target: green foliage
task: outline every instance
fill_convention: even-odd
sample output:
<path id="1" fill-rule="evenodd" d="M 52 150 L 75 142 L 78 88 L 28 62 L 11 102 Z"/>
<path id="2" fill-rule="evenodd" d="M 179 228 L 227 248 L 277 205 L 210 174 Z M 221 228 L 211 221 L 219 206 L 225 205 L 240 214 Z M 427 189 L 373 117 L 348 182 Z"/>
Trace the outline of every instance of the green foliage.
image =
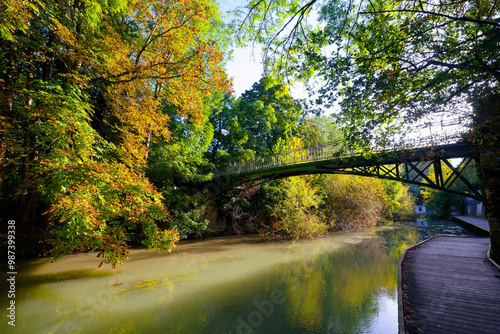
<path id="1" fill-rule="evenodd" d="M 425 215 L 435 218 L 449 218 L 451 215 L 452 209 L 461 203 L 462 200 L 460 196 L 455 194 L 431 189 L 427 190 L 426 188 L 423 193 L 424 202 L 427 208 L 427 214 Z"/>
<path id="2" fill-rule="evenodd" d="M 389 217 L 393 216 L 395 212 L 397 212 L 401 205 L 397 199 L 402 191 L 404 186 L 399 182 L 388 180 L 382 180 L 382 184 L 384 191 L 385 210 L 384 214 Z"/>
<path id="3" fill-rule="evenodd" d="M 29 29 L 30 21 L 34 16 L 40 12 L 40 7 L 44 8 L 42 2 L 35 0 L 31 1 L 15 0 L 4 0 L 2 3 L 2 11 L 0 14 L 0 37 L 11 42 L 15 40 L 14 34 L 18 31 L 25 32 Z"/>
<path id="4" fill-rule="evenodd" d="M 342 131 L 338 126 L 335 119 L 334 115 L 323 115 L 309 118 L 308 118 L 302 123 L 299 130 L 301 136 L 308 147 L 312 146 L 316 146 L 320 147 L 327 144 L 334 142 L 338 142 L 343 140 L 343 135 Z"/>
<path id="5" fill-rule="evenodd" d="M 96 250 L 103 258 L 103 262 L 114 265 L 127 259 L 127 242 L 133 240 L 136 232 L 144 233 L 143 243 L 149 248 L 169 250 L 178 238 L 177 233 L 169 230 L 161 231 L 156 226 L 156 221 L 168 218 L 160 196 L 142 175 L 114 162 L 111 158 L 115 149 L 113 145 L 103 141 L 90 126 L 89 121 L 90 105 L 81 90 L 50 86 L 42 83 L 36 85 L 36 91 L 30 93 L 32 97 L 40 101 L 34 111 L 38 120 L 31 128 L 31 133 L 40 137 L 39 143 L 32 148 L 38 152 L 39 164 L 31 170 L 30 177 L 36 181 L 24 186 L 29 190 L 35 187 L 52 206 L 47 213 L 52 221 L 51 227 L 53 248 L 52 253 L 54 259 L 61 258 L 77 251 Z"/>
<path id="6" fill-rule="evenodd" d="M 239 127 L 239 120 L 233 116 L 236 106 L 236 101 L 234 97 L 228 94 L 222 95 L 214 95 L 212 103 L 212 111 L 210 115 L 210 122 L 214 130 L 214 134 L 212 142 L 207 153 L 207 157 L 217 166 L 225 166 L 234 162 L 241 162 L 246 161 L 255 156 L 255 152 L 250 149 L 243 148 L 243 146 L 248 140 L 248 133 Z M 252 117 L 251 114 L 246 116 Z"/>
<path id="7" fill-rule="evenodd" d="M 403 186 L 403 190 L 398 196 L 397 200 L 400 204 L 398 210 L 393 213 L 391 218 L 397 221 L 410 221 L 416 219 L 416 199 L 414 195 L 409 191 L 409 186 Z"/>
<path id="8" fill-rule="evenodd" d="M 318 176 L 309 176 L 293 177 L 270 183 L 264 186 L 258 200 L 261 205 L 267 204 L 268 218 L 261 217 L 264 221 L 268 220 L 273 223 L 263 224 L 262 233 L 275 237 L 287 237 L 291 238 L 312 237 L 325 233 L 329 229 L 344 230 L 368 228 L 386 219 L 403 220 L 414 218 L 415 200 L 406 186 L 373 178 L 344 175 L 320 175 Z"/>
<path id="9" fill-rule="evenodd" d="M 323 211 L 326 219 L 329 225 L 338 229 L 348 230 L 353 229 L 360 229 L 373 226 L 377 223 L 381 221 L 384 208 L 384 189 L 381 180 L 373 178 L 344 175 L 331 175 L 327 177 L 326 188 L 326 196 Z"/>
<path id="10" fill-rule="evenodd" d="M 51 231 L 54 236 L 52 255 L 56 259 L 66 256 L 74 252 L 87 250 L 98 251 L 104 262 L 115 265 L 128 258 L 127 243 L 135 239 L 135 233 L 142 233 L 141 239 L 148 249 L 170 250 L 179 237 L 175 230 L 160 230 L 156 222 L 168 218 L 159 193 L 155 191 L 146 178 L 118 164 L 87 161 L 85 162 L 68 162 L 62 166 L 58 164 L 48 169 L 46 186 L 47 196 L 53 204 L 48 214 L 53 222 Z"/>
<path id="11" fill-rule="evenodd" d="M 415 218 L 415 214 L 416 200 L 409 190 L 410 186 L 405 186 L 400 182 L 388 180 L 383 180 L 382 184 L 384 191 L 384 198 L 385 206 L 383 215 L 386 219 L 402 221 L 403 220 L 411 220 Z"/>
<path id="12" fill-rule="evenodd" d="M 298 134 L 300 124 L 306 116 L 306 112 L 301 101 L 295 100 L 291 97 L 287 86 L 269 78 L 262 78 L 259 82 L 254 84 L 252 89 L 248 90 L 237 100 L 227 96 L 214 106 L 214 110 L 210 120 L 214 129 L 214 140 L 210 149 L 209 155 L 219 167 L 234 162 L 246 161 L 256 156 L 261 157 L 273 154 L 273 149 L 279 141 L 285 140 Z"/>
<path id="13" fill-rule="evenodd" d="M 202 193 L 191 192 L 190 187 L 202 182 L 211 180 L 210 175 L 201 173 L 201 168 L 209 163 L 203 157 L 204 150 L 206 149 L 207 145 L 193 139 L 198 136 L 203 139 L 203 128 L 198 132 L 190 133 L 191 145 L 189 140 L 184 141 L 178 140 L 171 143 L 167 143 L 163 141 L 158 142 L 153 145 L 146 174 L 151 181 L 158 189 L 162 193 L 165 203 L 169 209 L 171 218 L 166 226 L 175 229 L 179 233 L 181 238 L 185 238 L 192 235 L 197 235 L 207 227 L 208 221 L 200 220 L 200 215 L 204 208 L 200 205 Z"/>
<path id="14" fill-rule="evenodd" d="M 273 218 L 275 219 L 271 226 L 264 230 L 267 233 L 293 239 L 308 237 L 314 237 L 325 233 L 327 229 L 327 225 L 322 221 L 321 217 L 317 214 L 317 209 L 323 200 L 314 184 L 314 177 L 291 177 L 281 181 L 274 187 L 273 192 L 274 201 L 268 207 Z"/>
<path id="15" fill-rule="evenodd" d="M 176 230 L 182 239 L 193 235 L 198 236 L 208 225 L 208 221 L 199 218 L 204 209 L 200 204 L 203 194 L 195 190 L 190 189 L 198 184 L 211 180 L 211 175 L 204 172 L 212 167 L 205 156 L 213 137 L 213 126 L 208 121 L 208 115 L 211 109 L 212 100 L 203 104 L 203 110 L 205 114 L 205 118 L 202 124 L 198 124 L 174 114 L 171 115 L 169 125 L 171 133 L 170 141 L 158 140 L 152 144 L 146 175 L 162 194 L 165 202 L 170 211 L 171 218 L 167 226 Z"/>

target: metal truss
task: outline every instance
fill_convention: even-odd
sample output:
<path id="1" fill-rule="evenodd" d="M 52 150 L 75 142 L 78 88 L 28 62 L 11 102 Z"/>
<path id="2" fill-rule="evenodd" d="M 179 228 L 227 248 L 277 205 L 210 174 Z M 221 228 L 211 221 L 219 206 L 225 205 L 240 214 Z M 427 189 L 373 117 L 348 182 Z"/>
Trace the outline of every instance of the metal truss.
<path id="1" fill-rule="evenodd" d="M 401 150 L 390 152 L 386 151 L 346 157 L 327 158 L 321 161 L 305 162 L 285 166 L 264 168 L 258 170 L 215 178 L 211 190 L 219 193 L 232 188 L 251 183 L 268 181 L 291 176 L 311 174 L 348 174 L 387 179 L 436 189 L 483 201 L 484 197 L 480 190 L 467 177 L 467 171 L 471 169 L 471 163 L 474 159 L 472 149 L 463 143 L 458 143 L 417 149 Z M 429 173 L 432 166 L 434 173 Z M 449 162 L 452 158 L 454 163 Z"/>
<path id="2" fill-rule="evenodd" d="M 480 201 L 484 199 L 481 191 L 469 181 L 464 173 L 471 164 L 473 157 L 469 157 L 461 158 L 459 163 L 456 167 L 447 159 L 435 157 L 430 161 L 412 162 L 407 159 L 403 156 L 399 156 L 390 164 L 382 164 L 370 159 L 364 160 L 362 166 L 356 163 L 351 163 L 347 162 L 338 164 L 334 167 L 318 167 L 315 173 L 342 174 L 348 174 L 387 179 L 420 186 L 428 187 L 476 199 Z M 433 166 L 433 175 L 428 175 L 427 171 Z M 443 172 L 443 166 L 450 168 Z M 455 187 L 460 184 L 459 188 Z"/>

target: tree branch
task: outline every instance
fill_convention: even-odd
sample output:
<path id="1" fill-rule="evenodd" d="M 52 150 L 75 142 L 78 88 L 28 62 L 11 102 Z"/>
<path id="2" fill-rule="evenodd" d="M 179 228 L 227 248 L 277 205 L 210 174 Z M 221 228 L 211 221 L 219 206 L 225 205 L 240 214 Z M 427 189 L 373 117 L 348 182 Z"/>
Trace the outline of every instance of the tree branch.
<path id="1" fill-rule="evenodd" d="M 445 67 L 451 69 L 461 69 L 478 71 L 483 72 L 490 72 L 490 71 L 489 67 L 488 69 L 478 66 L 466 64 L 470 62 L 471 61 L 468 61 L 463 63 L 457 64 L 448 63 L 440 61 L 431 60 L 430 59 L 429 64 L 439 66 Z"/>
<path id="2" fill-rule="evenodd" d="M 425 14 L 429 15 L 442 17 L 450 19 L 456 21 L 470 22 L 479 24 L 484 25 L 490 25 L 494 27 L 500 28 L 500 24 L 494 21 L 489 21 L 476 19 L 464 16 L 460 17 L 456 17 L 449 15 L 444 14 L 435 12 L 422 10 L 400 9 L 393 9 L 395 10 L 373 11 L 365 11 L 361 14 L 388 14 L 390 13 L 401 12 L 419 14 Z"/>

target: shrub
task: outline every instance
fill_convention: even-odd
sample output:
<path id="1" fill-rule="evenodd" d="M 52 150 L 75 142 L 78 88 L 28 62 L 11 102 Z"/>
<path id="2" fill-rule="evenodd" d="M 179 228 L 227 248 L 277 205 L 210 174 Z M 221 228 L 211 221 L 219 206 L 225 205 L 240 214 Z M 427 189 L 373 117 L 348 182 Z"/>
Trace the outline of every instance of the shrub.
<path id="1" fill-rule="evenodd" d="M 314 177 L 310 176 L 304 176 L 302 177 L 292 177 L 283 180 L 274 188 L 275 202 L 268 206 L 274 220 L 270 226 L 266 226 L 263 230 L 264 233 L 287 238 L 295 239 L 305 237 L 314 237 L 325 233 L 327 229 L 327 225 L 317 214 L 317 209 L 321 203 L 322 199 L 314 184 Z"/>
<path id="2" fill-rule="evenodd" d="M 405 186 L 400 182 L 389 180 L 383 180 L 382 183 L 384 191 L 384 200 L 385 204 L 383 216 L 387 219 L 400 221 L 405 220 L 411 220 L 416 217 L 415 213 L 416 199 L 409 191 L 410 186 Z"/>
<path id="3" fill-rule="evenodd" d="M 325 221 L 329 226 L 338 230 L 343 230 L 360 229 L 373 226 L 381 220 L 384 207 L 384 202 L 383 197 L 384 191 L 381 180 L 373 178 L 344 175 L 329 175 L 326 184 L 326 198 L 322 207 Z"/>

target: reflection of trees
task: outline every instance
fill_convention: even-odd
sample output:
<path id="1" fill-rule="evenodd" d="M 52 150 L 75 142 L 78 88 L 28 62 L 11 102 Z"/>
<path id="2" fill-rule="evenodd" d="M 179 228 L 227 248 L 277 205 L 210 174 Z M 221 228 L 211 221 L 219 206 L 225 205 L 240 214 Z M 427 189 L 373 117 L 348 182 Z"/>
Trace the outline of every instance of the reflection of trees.
<path id="1" fill-rule="evenodd" d="M 212 286 L 206 286 L 195 292 L 189 289 L 186 281 L 167 285 L 155 285 L 153 289 L 108 302 L 96 309 L 74 307 L 82 311 L 77 318 L 61 313 L 61 322 L 52 329 L 66 328 L 68 321 L 76 321 L 77 328 L 90 332 L 135 333 L 190 333 L 238 333 L 239 318 L 249 326 L 254 324 L 251 315 L 260 312 L 262 319 L 261 325 L 250 328 L 257 333 L 275 333 L 279 332 L 296 333 L 312 332 L 317 333 L 344 333 L 359 332 L 366 328 L 378 311 L 378 298 L 380 294 L 390 294 L 394 299 L 397 282 L 397 264 L 404 249 L 418 241 L 418 231 L 413 227 L 382 228 L 365 237 L 356 245 L 346 245 L 329 238 L 295 244 L 295 247 L 288 247 L 284 254 L 276 249 L 282 262 L 273 265 L 273 270 L 266 270 L 245 278 Z M 156 305 L 133 314 L 123 311 L 128 309 L 127 304 L 135 305 L 145 302 Z M 69 303 L 65 300 L 57 309 L 67 310 Z M 265 311 L 256 307 L 255 302 L 264 305 Z M 108 321 L 104 318 L 113 313 L 113 321 Z M 350 233 L 348 239 L 355 237 Z M 276 302 L 276 298 L 285 302 Z"/>
<path id="2" fill-rule="evenodd" d="M 389 228 L 381 229 L 377 231 L 377 235 L 382 242 L 384 247 L 391 258 L 395 258 L 399 260 L 402 255 L 403 251 L 407 248 L 412 246 L 419 242 L 422 238 L 420 232 L 413 226 L 399 226 L 396 228 Z M 397 272 L 397 267 L 395 269 Z"/>
<path id="3" fill-rule="evenodd" d="M 370 324 L 371 319 L 378 313 L 378 298 L 380 294 L 388 294 L 395 298 L 397 283 L 397 264 L 404 249 L 419 240 L 418 233 L 414 227 L 400 227 L 379 230 L 371 237 L 365 238 L 356 245 L 351 245 L 332 251 L 322 251 L 322 246 L 315 243 L 306 244 L 299 252 L 309 255 L 308 260 L 294 261 L 278 264 L 273 271 L 229 286 L 225 285 L 203 293 L 203 296 L 196 296 L 196 301 L 181 300 L 171 309 L 167 319 L 169 333 L 208 333 L 216 328 L 234 332 L 238 323 L 235 319 L 239 317 L 248 322 L 248 315 L 258 310 L 252 302 L 271 301 L 272 294 L 277 291 L 283 296 L 284 304 L 274 304 L 269 316 L 263 315 L 263 325 L 253 329 L 258 333 L 274 332 L 278 329 L 292 333 L 311 332 L 321 333 L 326 332 L 343 333 L 356 332 Z M 228 302 L 228 296 L 235 296 L 236 290 L 240 296 L 237 301 Z"/>
<path id="4" fill-rule="evenodd" d="M 325 280 L 322 271 L 322 266 L 321 259 L 314 259 L 304 263 L 298 263 L 291 266 L 290 270 L 284 269 L 284 274 L 295 278 L 286 288 L 286 300 L 285 305 L 287 318 L 294 325 L 298 327 L 304 327 L 316 331 L 321 327 L 324 317 L 323 311 L 325 302 L 324 298 L 325 286 Z"/>
<path id="5" fill-rule="evenodd" d="M 327 330 L 347 332 L 358 329 L 368 322 L 377 311 L 377 298 L 380 293 L 388 293 L 394 296 L 397 286 L 397 263 L 404 249 L 418 241 L 418 236 L 414 229 L 404 229 L 389 229 L 381 231 L 376 237 L 353 247 L 345 247 L 333 253 L 315 255 L 309 261 L 292 263 L 277 269 L 280 277 L 275 280 L 287 283 L 283 286 L 286 295 L 285 310 L 288 325 L 292 327 L 306 328 L 311 331 L 320 332 Z"/>

